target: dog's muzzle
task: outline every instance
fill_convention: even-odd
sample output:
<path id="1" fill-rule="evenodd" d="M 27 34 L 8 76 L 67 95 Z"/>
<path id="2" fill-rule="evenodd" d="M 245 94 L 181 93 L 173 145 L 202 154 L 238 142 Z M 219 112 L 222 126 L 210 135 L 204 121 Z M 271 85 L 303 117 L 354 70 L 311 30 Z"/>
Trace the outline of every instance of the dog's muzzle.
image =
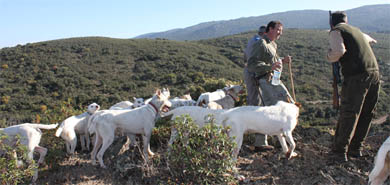
<path id="1" fill-rule="evenodd" d="M 166 105 L 164 105 L 161 110 L 161 111 L 165 113 L 169 111 L 170 107 Z"/>

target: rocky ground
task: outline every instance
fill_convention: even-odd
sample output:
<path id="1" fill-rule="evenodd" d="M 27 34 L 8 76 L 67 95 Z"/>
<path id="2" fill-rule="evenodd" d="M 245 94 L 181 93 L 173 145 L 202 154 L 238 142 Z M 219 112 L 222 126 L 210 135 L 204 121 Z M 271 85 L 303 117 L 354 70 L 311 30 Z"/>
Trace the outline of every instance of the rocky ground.
<path id="1" fill-rule="evenodd" d="M 270 139 L 270 143 L 276 147 L 271 151 L 259 152 L 251 150 L 251 136 L 247 136 L 239 156 L 238 164 L 239 172 L 247 178 L 238 184 L 289 184 L 287 185 L 300 184 L 304 185 L 311 184 L 367 184 L 368 180 L 368 174 L 372 169 L 375 155 L 380 146 L 385 139 L 390 136 L 390 127 L 388 123 L 376 122 L 371 129 L 366 141 L 363 153 L 365 157 L 357 158 L 350 158 L 349 162 L 341 163 L 333 162 L 329 156 L 333 129 L 304 128 L 298 125 L 293 134 L 297 144 L 296 150 L 298 156 L 288 161 L 280 155 L 281 149 L 276 137 Z M 166 143 L 161 143 L 152 145 L 152 149 L 157 155 L 152 159 L 154 166 L 146 167 L 142 165 L 142 160 L 139 154 L 138 148 L 132 146 L 128 151 L 122 148 L 125 138 L 120 136 L 105 154 L 105 163 L 109 168 L 103 169 L 97 166 L 92 165 L 89 158 L 89 153 L 79 153 L 75 155 L 64 158 L 57 167 L 53 168 L 48 167 L 48 166 L 41 168 L 37 184 L 80 184 L 84 185 L 95 184 L 166 184 L 170 175 L 166 167 L 166 163 L 164 159 L 166 148 Z M 329 128 L 334 128 L 330 124 Z"/>

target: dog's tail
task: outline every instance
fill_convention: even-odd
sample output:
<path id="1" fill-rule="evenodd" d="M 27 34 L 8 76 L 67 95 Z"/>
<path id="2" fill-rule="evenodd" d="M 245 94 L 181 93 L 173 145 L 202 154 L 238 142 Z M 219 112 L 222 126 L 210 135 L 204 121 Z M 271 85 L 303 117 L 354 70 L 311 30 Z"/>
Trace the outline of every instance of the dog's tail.
<path id="1" fill-rule="evenodd" d="M 171 110 L 165 113 L 162 113 L 161 116 L 162 118 L 167 117 L 169 117 L 175 115 L 175 113 L 178 112 L 176 111 L 180 109 L 174 109 L 172 110 Z"/>
<path id="2" fill-rule="evenodd" d="M 207 103 L 206 98 L 207 95 L 206 94 L 202 94 L 202 96 L 201 94 L 197 100 L 196 105 L 197 106 L 205 107 L 203 106 L 207 105 L 208 101 Z"/>
<path id="3" fill-rule="evenodd" d="M 55 136 L 58 137 L 60 136 L 63 130 L 64 124 L 65 126 L 65 121 L 63 121 L 60 126 L 56 131 Z"/>
<path id="4" fill-rule="evenodd" d="M 51 129 L 55 129 L 58 125 L 58 123 L 54 124 L 33 124 L 32 123 L 28 124 L 28 125 L 34 128 L 43 129 L 47 129 L 47 130 Z"/>
<path id="5" fill-rule="evenodd" d="M 378 151 L 375 161 L 375 164 L 373 169 L 369 175 L 369 184 L 371 184 L 371 182 L 375 181 L 375 180 L 384 168 L 385 166 L 386 157 L 390 157 L 390 137 L 388 137 L 386 141 L 383 144 Z"/>

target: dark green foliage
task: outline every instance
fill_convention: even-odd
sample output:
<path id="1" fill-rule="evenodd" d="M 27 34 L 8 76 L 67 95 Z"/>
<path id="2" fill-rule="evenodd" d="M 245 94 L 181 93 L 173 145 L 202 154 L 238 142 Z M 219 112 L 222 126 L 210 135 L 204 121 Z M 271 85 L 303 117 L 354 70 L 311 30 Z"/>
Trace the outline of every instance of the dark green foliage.
<path id="1" fill-rule="evenodd" d="M 175 179 L 176 183 L 193 184 L 231 184 L 235 181 L 233 173 L 235 164 L 231 156 L 234 148 L 235 144 L 227 133 L 230 128 L 223 128 L 214 124 L 213 121 L 201 128 L 196 125 L 188 115 L 175 118 L 173 127 L 177 128 L 177 136 L 175 142 L 172 144 L 170 153 L 168 154 L 168 162 L 172 178 Z"/>
<path id="2" fill-rule="evenodd" d="M 0 96 L 2 100 L 0 104 L 0 119 L 12 120 L 16 118 L 15 123 L 33 121 L 38 106 L 45 105 L 50 109 L 56 107 L 60 102 L 69 98 L 75 100 L 77 105 L 81 104 L 85 106 L 93 102 L 100 104 L 102 108 L 106 108 L 120 101 L 127 100 L 132 100 L 132 97 L 141 97 L 148 98 L 154 93 L 156 88 L 166 86 L 170 88 L 173 96 L 179 96 L 188 91 L 190 86 L 204 83 L 206 78 L 213 78 L 233 80 L 241 77 L 241 68 L 217 52 L 219 48 L 194 42 L 176 42 L 164 40 L 133 40 L 102 38 L 72 38 L 24 45 L 11 48 L 4 48 L 0 50 L 0 64 L 8 66 L 0 69 Z"/>

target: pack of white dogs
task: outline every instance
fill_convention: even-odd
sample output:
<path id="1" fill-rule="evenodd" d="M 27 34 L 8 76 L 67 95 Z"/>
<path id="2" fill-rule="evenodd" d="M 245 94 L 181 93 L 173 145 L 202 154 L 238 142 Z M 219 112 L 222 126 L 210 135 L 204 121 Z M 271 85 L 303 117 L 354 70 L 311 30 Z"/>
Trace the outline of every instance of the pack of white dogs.
<path id="1" fill-rule="evenodd" d="M 241 85 L 231 85 L 213 92 L 209 92 L 201 94 L 196 103 L 188 94 L 182 98 L 169 99 L 170 94 L 169 89 L 157 90 L 153 97 L 145 101 L 141 98 L 134 98 L 134 103 L 127 101 L 120 102 L 114 105 L 107 110 L 100 110 L 100 106 L 95 103 L 90 104 L 85 113 L 67 118 L 62 122 L 55 135 L 65 140 L 67 153 L 74 154 L 77 142 L 77 136 L 79 134 L 82 150 L 89 150 L 89 134 L 95 133 L 95 139 L 91 156 L 92 163 L 95 164 L 97 158 L 101 167 L 106 168 L 103 162 L 103 156 L 108 147 L 113 143 L 115 135 L 115 131 L 117 128 L 124 132 L 133 142 L 136 134 L 143 136 L 143 155 L 146 161 L 148 161 L 149 155 L 154 156 L 150 149 L 150 138 L 156 121 L 158 117 L 172 116 L 172 120 L 179 116 L 186 115 L 192 117 L 193 121 L 201 127 L 208 123 L 211 115 L 215 118 L 215 123 L 225 127 L 230 126 L 229 136 L 233 138 L 237 145 L 232 155 L 234 160 L 236 160 L 243 141 L 244 134 L 249 133 L 259 133 L 269 135 L 276 135 L 282 147 L 283 154 L 289 159 L 298 155 L 294 150 L 296 145 L 293 138 L 292 133 L 298 122 L 299 110 L 301 106 L 299 103 L 291 103 L 280 101 L 276 105 L 262 107 L 258 106 L 248 106 L 234 107 L 235 101 L 238 101 L 238 96 L 244 91 Z M 40 128 L 45 129 L 52 129 L 56 128 L 58 124 L 47 125 L 26 123 L 5 128 L 1 128 L 0 131 L 10 136 L 8 142 L 12 144 L 15 135 L 21 135 L 23 139 L 21 143 L 28 146 L 29 158 L 31 161 L 35 150 L 41 154 L 38 164 L 42 163 L 47 152 L 47 149 L 39 146 L 41 135 Z M 390 172 L 390 136 L 382 146 L 378 152 L 375 162 L 375 166 L 369 176 L 369 183 L 372 185 L 382 184 L 387 178 Z M 169 145 L 173 144 L 176 134 L 176 130 L 172 129 Z M 33 181 L 37 180 L 38 174 L 37 170 L 33 177 Z M 237 179 L 243 180 L 243 176 L 236 174 Z"/>

